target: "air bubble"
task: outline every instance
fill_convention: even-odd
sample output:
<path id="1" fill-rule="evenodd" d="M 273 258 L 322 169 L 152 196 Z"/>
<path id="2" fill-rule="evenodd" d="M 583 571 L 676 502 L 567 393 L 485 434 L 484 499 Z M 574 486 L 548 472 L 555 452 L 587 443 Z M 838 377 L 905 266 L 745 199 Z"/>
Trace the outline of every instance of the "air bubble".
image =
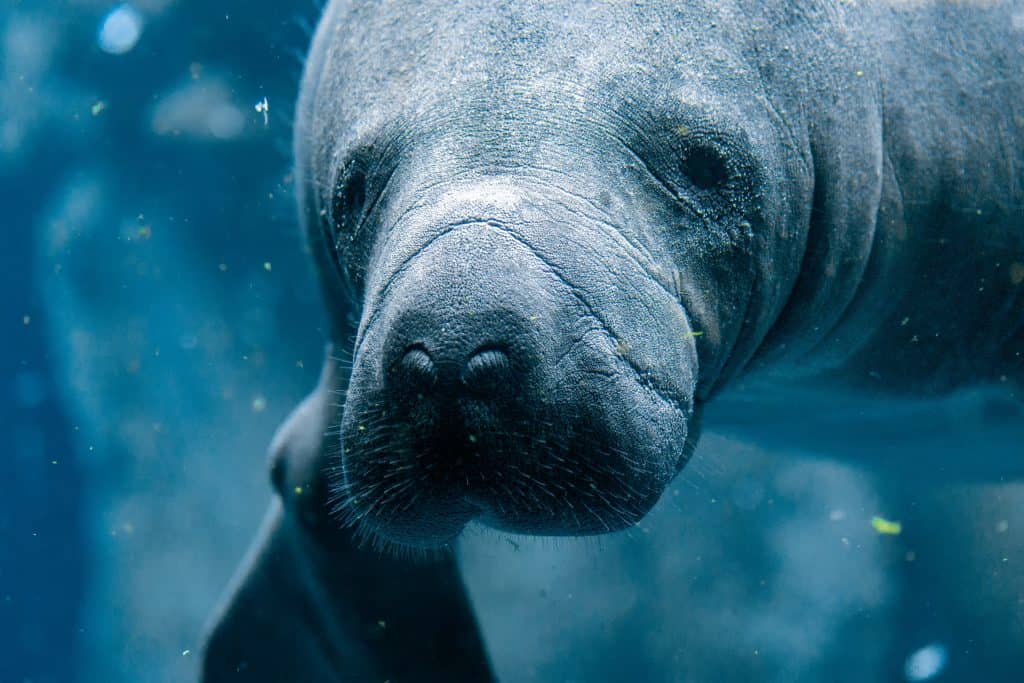
<path id="1" fill-rule="evenodd" d="M 122 55 L 133 49 L 141 36 L 143 21 L 141 14 L 131 5 L 126 2 L 113 8 L 106 16 L 100 26 L 97 37 L 97 43 L 104 52 L 115 55 Z"/>

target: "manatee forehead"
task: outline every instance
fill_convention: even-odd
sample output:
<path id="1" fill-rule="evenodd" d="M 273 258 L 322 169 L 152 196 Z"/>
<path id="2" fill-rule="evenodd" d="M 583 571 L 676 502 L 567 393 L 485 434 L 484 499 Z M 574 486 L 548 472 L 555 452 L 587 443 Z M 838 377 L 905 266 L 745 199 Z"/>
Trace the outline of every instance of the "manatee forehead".
<path id="1" fill-rule="evenodd" d="M 450 2 L 427 0 L 412 7 L 372 3 L 334 3 L 321 26 L 316 48 L 324 50 L 323 75 L 315 107 L 317 121 L 335 133 L 354 127 L 353 137 L 362 137 L 358 129 L 374 129 L 403 111 L 415 120 L 464 105 L 477 107 L 491 114 L 493 125 L 511 112 L 544 111 L 556 107 L 584 108 L 602 98 L 632 96 L 661 97 L 708 106 L 718 93 L 737 91 L 757 76 L 742 56 L 751 34 L 751 23 L 735 3 L 699 2 L 610 3 L 606 2 L 574 3 L 571 8 L 558 3 L 515 3 L 510 7 L 482 1 Z M 643 88 L 653 80 L 662 87 Z"/>
<path id="2" fill-rule="evenodd" d="M 584 77 L 601 72 L 602 78 L 647 65 L 673 69 L 689 66 L 738 66 L 732 55 L 743 46 L 751 27 L 749 14 L 734 2 L 651 2 L 495 3 L 484 0 L 426 0 L 409 7 L 400 3 L 334 3 L 327 14 L 324 29 L 329 31 L 333 61 L 358 65 L 359 69 L 389 82 L 400 82 L 417 72 L 447 77 L 443 82 L 460 86 L 469 81 L 486 79 L 495 82 L 512 73 L 529 80 L 549 73 L 580 72 Z"/>

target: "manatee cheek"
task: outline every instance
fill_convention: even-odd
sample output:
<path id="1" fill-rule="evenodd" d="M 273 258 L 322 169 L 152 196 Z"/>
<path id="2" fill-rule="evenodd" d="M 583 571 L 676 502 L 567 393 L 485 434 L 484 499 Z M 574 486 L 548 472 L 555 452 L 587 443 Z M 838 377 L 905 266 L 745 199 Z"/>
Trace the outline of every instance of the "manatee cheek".
<path id="1" fill-rule="evenodd" d="M 654 506 L 668 484 L 689 457 L 692 444 L 689 438 L 689 417 L 692 413 L 691 402 L 680 404 L 643 382 L 632 369 L 618 360 L 617 350 L 606 335 L 589 334 L 585 344 L 579 345 L 571 367 L 561 374 L 565 385 L 575 385 L 571 399 L 583 411 L 576 430 L 587 437 L 576 443 L 575 466 L 581 475 L 568 479 L 567 493 L 590 505 L 597 514 L 589 515 L 589 524 L 575 524 L 582 532 L 601 532 L 629 526 L 637 522 Z"/>

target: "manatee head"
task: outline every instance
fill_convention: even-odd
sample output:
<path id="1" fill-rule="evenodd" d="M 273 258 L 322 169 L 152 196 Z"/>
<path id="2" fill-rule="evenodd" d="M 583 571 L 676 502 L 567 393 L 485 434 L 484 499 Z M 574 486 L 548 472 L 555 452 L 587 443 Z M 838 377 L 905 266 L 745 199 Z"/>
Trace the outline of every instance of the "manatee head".
<path id="1" fill-rule="evenodd" d="M 309 243 L 318 267 L 337 344 L 352 349 L 350 379 L 339 391 L 339 452 L 331 487 L 344 517 L 380 544 L 427 549 L 447 544 L 472 519 L 506 531 L 556 535 L 604 533 L 633 525 L 649 510 L 688 458 L 696 439 L 701 402 L 750 358 L 777 314 L 796 273 L 770 273 L 774 262 L 796 261 L 803 177 L 761 94 L 758 71 L 707 32 L 680 33 L 674 10 L 639 16 L 637 7 L 597 3 L 593 12 L 470 3 L 426 2 L 410 7 L 338 2 L 328 5 L 307 63 L 296 129 L 298 181 Z"/>

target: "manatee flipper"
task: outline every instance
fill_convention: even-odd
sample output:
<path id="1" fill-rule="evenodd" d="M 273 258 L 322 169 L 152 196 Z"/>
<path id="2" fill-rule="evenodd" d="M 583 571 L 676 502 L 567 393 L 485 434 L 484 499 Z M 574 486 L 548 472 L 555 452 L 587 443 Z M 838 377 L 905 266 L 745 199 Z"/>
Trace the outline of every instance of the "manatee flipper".
<path id="1" fill-rule="evenodd" d="M 330 407 L 334 363 L 328 359 L 318 389 L 297 408 L 279 432 L 272 447 L 273 479 L 278 493 L 249 552 L 211 623 L 204 648 L 202 682 L 243 681 L 488 681 L 493 679 L 482 642 L 453 556 L 432 562 L 401 561 L 360 545 L 328 515 L 326 476 Z"/>

